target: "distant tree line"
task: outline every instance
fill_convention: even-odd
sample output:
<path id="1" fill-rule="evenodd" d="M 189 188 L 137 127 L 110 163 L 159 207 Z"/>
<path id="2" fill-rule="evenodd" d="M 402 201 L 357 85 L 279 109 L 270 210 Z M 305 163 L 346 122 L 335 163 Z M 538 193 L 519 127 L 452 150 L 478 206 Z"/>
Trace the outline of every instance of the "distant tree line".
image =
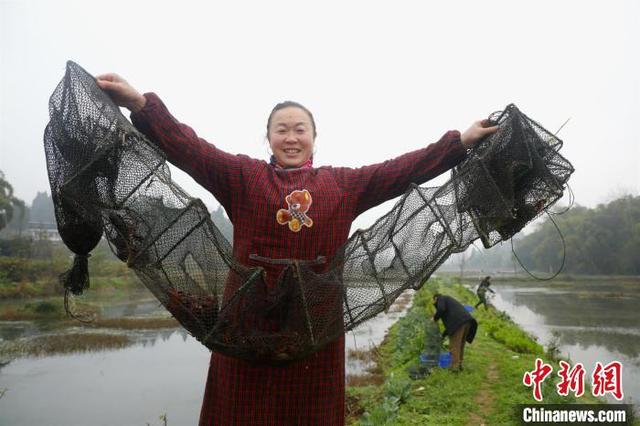
<path id="1" fill-rule="evenodd" d="M 552 216 L 558 226 L 566 244 L 566 256 L 563 272 L 576 274 L 615 275 L 640 275 L 640 196 L 629 195 L 606 204 L 599 205 L 595 208 L 576 206 L 564 214 Z M 561 235 L 548 217 L 529 235 L 518 237 L 514 240 L 515 252 L 526 268 L 535 271 L 555 271 L 562 263 L 563 249 Z M 507 242 L 488 250 L 476 251 L 468 261 L 468 268 L 477 269 L 510 271 L 515 267 L 516 261 L 512 253 L 511 244 Z"/>
<path id="2" fill-rule="evenodd" d="M 26 212 L 24 202 L 13 195 L 13 187 L 5 178 L 4 173 L 0 170 L 0 231 L 9 225 L 12 221 L 17 221 L 19 222 L 23 220 Z"/>
<path id="3" fill-rule="evenodd" d="M 0 238 L 10 238 L 21 237 L 23 232 L 29 228 L 29 224 L 43 224 L 47 225 L 56 223 L 52 198 L 47 192 L 38 192 L 30 206 L 26 205 L 24 201 L 13 196 L 13 189 L 10 183 L 6 181 L 0 170 Z"/>

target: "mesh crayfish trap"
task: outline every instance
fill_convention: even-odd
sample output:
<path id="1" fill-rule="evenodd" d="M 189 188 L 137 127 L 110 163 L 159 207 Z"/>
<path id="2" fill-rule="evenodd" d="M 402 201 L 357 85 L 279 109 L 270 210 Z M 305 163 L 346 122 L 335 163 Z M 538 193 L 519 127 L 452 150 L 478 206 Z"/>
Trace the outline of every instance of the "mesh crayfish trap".
<path id="1" fill-rule="evenodd" d="M 570 163 L 559 154 L 563 142 L 517 109 L 516 105 L 510 104 L 500 113 L 493 114 L 489 121 L 500 126 L 500 130 L 486 138 L 472 151 L 465 161 L 456 167 L 452 175 L 453 189 L 456 201 L 457 214 L 468 215 L 484 246 L 488 248 L 511 237 L 562 197 L 566 183 L 574 170 Z M 484 182 L 481 187 L 477 182 Z"/>
<path id="2" fill-rule="evenodd" d="M 488 246 L 511 236 L 560 197 L 573 168 L 558 152 L 562 143 L 511 105 L 495 119 L 501 129 L 473 150 L 442 187 L 428 188 L 412 185 L 389 212 L 367 229 L 356 231 L 339 251 L 321 266 L 315 261 L 291 259 L 284 263 L 275 286 L 267 286 L 264 268 L 247 266 L 233 258 L 231 245 L 214 225 L 202 201 L 190 197 L 172 181 L 164 154 L 130 123 L 87 71 L 68 61 L 65 75 L 50 98 L 50 120 L 45 131 L 44 144 L 58 228 L 65 244 L 77 255 L 73 268 L 62 276 L 67 291 L 78 294 L 88 287 L 87 256 L 104 235 L 115 255 L 129 266 L 152 293 L 191 334 L 210 349 L 241 359 L 280 362 L 303 358 L 364 321 L 387 309 L 405 289 L 418 288 L 453 253 L 464 251 L 478 237 Z"/>

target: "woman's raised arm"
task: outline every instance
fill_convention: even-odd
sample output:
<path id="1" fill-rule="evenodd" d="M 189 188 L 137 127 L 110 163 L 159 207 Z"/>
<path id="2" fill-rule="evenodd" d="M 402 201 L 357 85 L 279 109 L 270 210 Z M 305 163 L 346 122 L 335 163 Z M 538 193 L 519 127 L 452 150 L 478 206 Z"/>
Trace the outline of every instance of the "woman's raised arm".
<path id="1" fill-rule="evenodd" d="M 437 142 L 423 148 L 384 162 L 355 169 L 345 168 L 338 168 L 334 169 L 337 180 L 348 194 L 354 205 L 354 218 L 370 208 L 404 193 L 411 183 L 421 184 L 452 168 L 465 158 L 467 149 L 471 148 L 482 138 L 498 130 L 497 126 L 487 127 L 489 123 L 485 121 L 476 121 L 462 135 L 457 131 L 449 131 Z"/>
<path id="2" fill-rule="evenodd" d="M 109 94 L 115 103 L 130 110 L 133 125 L 164 152 L 170 162 L 186 172 L 206 189 L 210 191 L 231 216 L 232 199 L 242 191 L 243 166 L 250 161 L 249 157 L 226 153 L 198 136 L 193 129 L 174 118 L 159 97 L 153 93 L 141 94 L 124 79 L 116 74 L 110 73 L 97 76 L 98 85 Z"/>

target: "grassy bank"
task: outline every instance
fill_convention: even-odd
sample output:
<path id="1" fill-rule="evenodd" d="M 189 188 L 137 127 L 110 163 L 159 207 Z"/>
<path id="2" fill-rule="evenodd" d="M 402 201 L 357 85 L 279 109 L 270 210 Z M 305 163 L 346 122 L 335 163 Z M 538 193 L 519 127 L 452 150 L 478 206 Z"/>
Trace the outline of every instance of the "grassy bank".
<path id="1" fill-rule="evenodd" d="M 0 300 L 25 299 L 59 296 L 64 294 L 64 289 L 60 283 L 59 278 L 59 274 L 55 271 L 51 270 L 47 272 L 41 272 L 32 276 L 25 276 L 18 278 L 3 276 L 0 272 Z M 100 275 L 92 273 L 90 268 L 90 291 L 107 292 L 116 290 L 138 289 L 143 288 L 142 285 L 132 272 L 126 269 L 117 271 L 117 274 L 111 275 Z M 37 268 L 38 261 L 28 261 L 30 268 Z"/>
<path id="2" fill-rule="evenodd" d="M 553 354 L 547 354 L 542 347 L 515 324 L 504 314 L 491 309 L 487 311 L 483 309 L 472 312 L 480 325 L 474 343 L 466 347 L 463 371 L 457 374 L 445 369 L 436 368 L 423 378 L 412 380 L 407 371 L 417 365 L 420 354 L 424 349 L 425 323 L 433 316 L 434 310 L 431 298 L 434 291 L 450 295 L 465 304 L 475 304 L 475 296 L 459 284 L 448 281 L 433 279 L 415 295 L 413 305 L 409 312 L 391 328 L 384 342 L 376 351 L 378 367 L 371 375 L 381 377 L 382 385 L 349 386 L 348 392 L 349 423 L 363 425 L 438 425 L 519 424 L 515 414 L 515 404 L 534 404 L 532 389 L 522 384 L 523 373 L 533 370 L 537 356 L 553 366 L 554 371 L 543 384 L 542 390 L 545 403 L 564 404 L 598 402 L 587 390 L 581 398 L 559 396 L 556 391 L 558 364 Z"/>
<path id="3" fill-rule="evenodd" d="M 63 301 L 64 289 L 60 282 L 59 275 L 71 267 L 70 257 L 58 255 L 47 259 L 38 259 L 0 256 L 0 321 L 63 320 L 67 318 Z M 125 264 L 116 259 L 108 258 L 108 253 L 103 248 L 89 258 L 90 287 L 82 297 L 76 299 L 75 307 L 81 312 L 88 315 L 99 316 L 101 307 L 105 302 L 110 303 L 129 299 L 134 292 L 146 291 L 141 282 Z"/>
<path id="4" fill-rule="evenodd" d="M 23 299 L 38 298 L 63 295 L 64 291 L 59 280 L 60 274 L 68 270 L 73 265 L 73 254 L 60 243 L 48 241 L 40 241 L 48 249 L 33 258 L 28 250 L 14 250 L 12 255 L 0 255 L 0 300 Z M 131 270 L 111 253 L 107 243 L 103 240 L 92 252 L 88 260 L 91 288 L 97 291 L 128 288 L 139 288 L 141 285 Z"/>
<path id="5" fill-rule="evenodd" d="M 48 281 L 38 281 L 33 283 L 0 283 L 0 299 L 0 321 L 64 320 L 68 318 L 64 308 L 64 290 L 58 288 L 59 284 Z M 85 316 L 99 317 L 102 309 L 105 305 L 121 302 L 148 292 L 136 277 L 131 274 L 117 277 L 90 277 L 90 288 L 84 292 L 83 296 L 73 298 L 73 311 L 78 312 Z"/>
<path id="6" fill-rule="evenodd" d="M 78 323 L 77 319 L 70 318 L 64 308 L 64 301 L 62 297 L 51 297 L 42 300 L 30 301 L 20 304 L 16 303 L 0 305 L 0 321 L 56 321 L 58 327 L 83 325 L 84 327 L 99 328 L 106 328 L 126 330 L 147 329 L 158 329 L 179 327 L 179 323 L 166 312 L 161 310 L 152 316 L 133 317 L 135 316 L 112 318 L 101 318 L 101 311 L 105 303 L 114 302 L 110 296 L 106 301 L 92 299 L 91 301 L 74 302 L 72 312 L 89 322 L 83 323 Z M 115 299 L 116 303 L 120 299 Z"/>

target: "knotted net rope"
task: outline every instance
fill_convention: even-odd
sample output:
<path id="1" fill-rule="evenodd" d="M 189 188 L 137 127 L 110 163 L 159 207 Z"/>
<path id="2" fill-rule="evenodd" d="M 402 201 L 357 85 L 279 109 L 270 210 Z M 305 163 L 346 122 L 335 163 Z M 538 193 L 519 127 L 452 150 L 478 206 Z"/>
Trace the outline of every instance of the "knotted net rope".
<path id="1" fill-rule="evenodd" d="M 80 295 L 88 286 L 87 257 L 104 234 L 116 256 L 130 267 L 153 294 L 192 335 L 210 349 L 242 359 L 279 362 L 302 358 L 388 308 L 403 291 L 410 288 L 418 289 L 451 254 L 463 251 L 478 238 L 487 248 L 509 238 L 560 198 L 574 168 L 558 152 L 563 143 L 512 105 L 491 117 L 500 130 L 480 143 L 452 173 L 449 181 L 437 188 L 412 185 L 389 212 L 377 220 L 369 229 L 356 231 L 330 261 L 323 273 L 304 261 L 291 261 L 283 270 L 274 289 L 266 286 L 262 268 L 245 266 L 234 259 L 231 245 L 214 225 L 204 204 L 188 194 L 172 181 L 164 155 L 124 117 L 110 98 L 97 85 L 94 78 L 78 65 L 68 61 L 66 73 L 49 100 L 50 120 L 45 130 L 44 146 L 59 232 L 65 244 L 77 255 L 73 268 L 62 276 L 67 291 Z"/>

